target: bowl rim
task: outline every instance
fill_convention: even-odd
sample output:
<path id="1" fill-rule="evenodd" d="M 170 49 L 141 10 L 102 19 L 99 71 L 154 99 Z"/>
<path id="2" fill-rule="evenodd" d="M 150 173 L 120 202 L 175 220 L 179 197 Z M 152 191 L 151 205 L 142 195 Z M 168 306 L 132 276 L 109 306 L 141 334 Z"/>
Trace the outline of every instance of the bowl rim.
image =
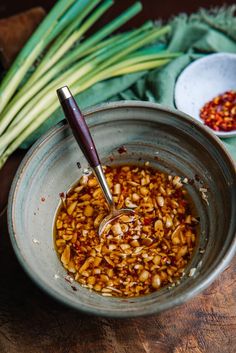
<path id="1" fill-rule="evenodd" d="M 215 53 L 207 55 L 208 56 L 201 57 L 195 60 L 186 66 L 182 72 L 181 72 L 176 81 L 174 91 L 174 100 L 176 108 L 180 110 L 180 111 L 184 113 L 181 109 L 183 108 L 182 100 L 178 92 L 179 92 L 179 88 L 181 84 L 181 80 L 183 80 L 185 76 L 186 75 L 194 68 L 200 65 L 204 62 L 210 62 L 216 58 L 220 59 L 221 58 L 232 59 L 236 61 L 236 53 L 222 52 L 220 53 Z M 195 120 L 199 121 L 205 127 L 206 127 L 216 135 L 221 138 L 228 138 L 235 137 L 236 135 L 236 130 L 225 132 L 227 131 L 215 131 L 206 125 L 204 123 L 201 119 L 200 116 L 198 117 L 190 115 Z"/>
<path id="2" fill-rule="evenodd" d="M 77 304 L 72 302 L 67 298 L 60 295 L 52 287 L 48 287 L 46 283 L 28 265 L 18 245 L 15 235 L 13 216 L 13 207 L 18 185 L 24 175 L 24 171 L 30 163 L 37 153 L 38 148 L 49 140 L 53 134 L 58 133 L 59 129 L 64 129 L 66 125 L 65 119 L 52 127 L 35 142 L 27 152 L 19 166 L 12 183 L 8 199 L 7 218 L 9 234 L 12 245 L 17 258 L 22 267 L 36 285 L 46 293 L 59 302 L 72 308 L 85 313 L 103 317 L 122 318 L 129 318 L 156 314 L 184 303 L 198 294 L 208 287 L 216 278 L 228 265 L 231 261 L 236 253 L 236 232 L 229 246 L 225 251 L 221 260 L 207 278 L 204 278 L 200 284 L 190 287 L 176 298 L 173 298 L 160 308 L 155 306 L 148 310 L 130 311 L 99 311 L 90 307 L 81 307 Z M 219 138 L 203 125 L 186 114 L 175 109 L 154 103 L 139 101 L 133 101 L 128 100 L 122 101 L 103 103 L 87 109 L 83 112 L 87 119 L 91 119 L 90 115 L 95 113 L 124 107 L 129 108 L 136 108 L 138 107 L 155 109 L 172 114 L 176 114 L 180 117 L 192 123 L 199 128 L 222 149 L 224 156 L 236 174 L 236 166 L 231 156 Z"/>

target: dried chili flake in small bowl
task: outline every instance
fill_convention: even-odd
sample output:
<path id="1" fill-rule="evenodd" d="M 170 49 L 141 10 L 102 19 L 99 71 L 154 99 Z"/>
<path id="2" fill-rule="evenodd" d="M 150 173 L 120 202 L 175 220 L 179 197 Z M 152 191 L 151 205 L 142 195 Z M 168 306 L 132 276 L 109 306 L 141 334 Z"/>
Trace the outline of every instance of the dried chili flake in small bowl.
<path id="1" fill-rule="evenodd" d="M 226 132 L 236 130 L 236 91 L 228 91 L 214 98 L 203 106 L 200 111 L 200 116 L 204 123 L 215 131 L 222 131 Z"/>

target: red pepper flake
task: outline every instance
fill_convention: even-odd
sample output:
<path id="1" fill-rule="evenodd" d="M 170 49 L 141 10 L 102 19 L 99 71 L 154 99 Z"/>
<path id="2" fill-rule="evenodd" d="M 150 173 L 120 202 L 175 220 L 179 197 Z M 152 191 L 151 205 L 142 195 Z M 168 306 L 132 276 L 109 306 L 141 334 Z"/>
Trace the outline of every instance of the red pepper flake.
<path id="1" fill-rule="evenodd" d="M 195 184 L 194 183 L 194 179 L 190 179 L 189 177 L 188 182 L 188 184 L 191 185 Z"/>
<path id="2" fill-rule="evenodd" d="M 41 201 L 44 202 L 45 200 L 45 198 L 43 197 L 41 197 Z"/>
<path id="3" fill-rule="evenodd" d="M 60 194 L 59 192 L 59 196 L 62 198 L 65 198 L 65 194 L 66 193 L 62 192 Z"/>
<path id="4" fill-rule="evenodd" d="M 231 131 L 236 129 L 236 91 L 228 91 L 214 98 L 203 106 L 200 111 L 200 116 L 204 123 L 211 128 L 216 131 Z"/>
<path id="5" fill-rule="evenodd" d="M 72 291 L 77 291 L 77 288 L 74 286 L 72 286 L 70 287 L 74 290 Z"/>
<path id="6" fill-rule="evenodd" d="M 195 174 L 195 180 L 199 182 L 201 179 L 199 175 L 197 174 Z"/>
<path id="7" fill-rule="evenodd" d="M 127 148 L 126 150 L 125 146 L 122 146 L 117 149 L 118 153 L 123 154 L 121 153 L 126 153 L 127 152 Z"/>
<path id="8" fill-rule="evenodd" d="M 67 282 L 71 284 L 74 280 L 71 276 L 68 270 L 67 273 L 67 274 L 64 278 Z"/>
<path id="9" fill-rule="evenodd" d="M 150 225 L 152 222 L 152 218 L 144 218 L 144 225 Z"/>

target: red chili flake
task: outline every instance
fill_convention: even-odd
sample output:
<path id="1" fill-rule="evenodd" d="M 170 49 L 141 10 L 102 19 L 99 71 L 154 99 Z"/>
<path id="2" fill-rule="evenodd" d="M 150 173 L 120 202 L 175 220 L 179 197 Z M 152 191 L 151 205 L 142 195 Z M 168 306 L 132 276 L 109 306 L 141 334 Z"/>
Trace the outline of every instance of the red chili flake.
<path id="1" fill-rule="evenodd" d="M 194 183 L 194 179 L 188 179 L 188 183 L 189 185 L 193 185 Z"/>
<path id="2" fill-rule="evenodd" d="M 72 286 L 70 287 L 74 290 L 72 291 L 77 291 L 77 288 L 74 286 Z"/>
<path id="3" fill-rule="evenodd" d="M 204 123 L 211 128 L 216 131 L 231 131 L 236 129 L 236 91 L 228 91 L 214 98 L 203 106 L 200 111 L 200 116 Z"/>
<path id="4" fill-rule="evenodd" d="M 161 259 L 162 263 L 166 263 L 168 259 L 166 258 L 168 257 L 164 257 Z"/>
<path id="5" fill-rule="evenodd" d="M 144 225 L 148 225 L 151 224 L 152 220 L 152 218 L 144 218 Z"/>
<path id="6" fill-rule="evenodd" d="M 122 146 L 117 149 L 118 153 L 123 154 L 121 153 L 126 153 L 127 152 L 127 148 L 126 150 L 125 146 Z"/>
<path id="7" fill-rule="evenodd" d="M 197 174 L 195 174 L 195 180 L 199 182 L 201 179 L 199 175 Z"/>
<path id="8" fill-rule="evenodd" d="M 41 201 L 44 202 L 45 200 L 45 198 L 43 197 L 41 197 Z"/>
<path id="9" fill-rule="evenodd" d="M 66 197 L 65 196 L 65 194 L 66 193 L 63 192 L 59 193 L 59 196 L 62 198 Z"/>

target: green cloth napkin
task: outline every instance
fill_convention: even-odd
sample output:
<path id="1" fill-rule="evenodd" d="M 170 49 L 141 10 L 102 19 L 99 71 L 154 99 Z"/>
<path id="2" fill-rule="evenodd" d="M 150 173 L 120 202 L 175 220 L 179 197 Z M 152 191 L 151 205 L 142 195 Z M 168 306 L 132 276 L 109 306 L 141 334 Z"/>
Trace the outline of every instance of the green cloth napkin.
<path id="1" fill-rule="evenodd" d="M 165 67 L 148 72 L 141 72 L 127 75 L 102 82 L 97 84 L 76 96 L 76 100 L 82 109 L 95 105 L 102 102 L 127 99 L 136 100 L 142 100 L 160 103 L 167 106 L 174 107 L 174 89 L 176 80 L 178 76 L 187 65 L 198 58 L 211 53 L 220 52 L 227 52 L 236 53 L 236 18 L 234 15 L 236 8 L 236 5 L 210 10 L 203 9 L 189 16 L 182 14 L 169 21 L 172 28 L 171 34 L 164 45 L 170 50 L 183 52 L 184 54 L 173 61 Z M 63 113 L 59 108 L 43 125 L 22 144 L 21 148 L 27 148 L 43 133 L 51 126 L 63 119 Z M 236 161 L 236 137 L 232 138 L 224 139 L 223 142 Z M 163 47 L 163 44 L 158 44 L 159 48 Z"/>

